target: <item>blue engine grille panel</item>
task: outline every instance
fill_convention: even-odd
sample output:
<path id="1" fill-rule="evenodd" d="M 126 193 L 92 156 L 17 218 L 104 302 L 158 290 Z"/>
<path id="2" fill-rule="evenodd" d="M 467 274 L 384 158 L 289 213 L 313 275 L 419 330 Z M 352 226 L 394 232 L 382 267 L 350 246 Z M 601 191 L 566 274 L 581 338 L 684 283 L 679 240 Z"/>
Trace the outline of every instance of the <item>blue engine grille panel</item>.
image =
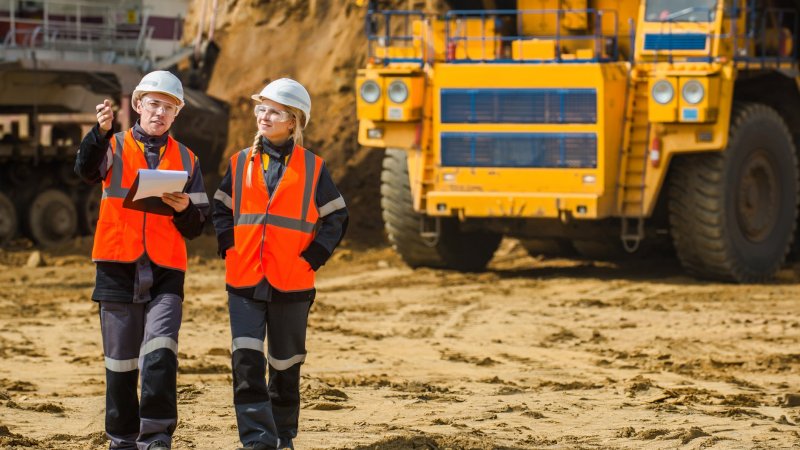
<path id="1" fill-rule="evenodd" d="M 595 89 L 441 89 L 441 123 L 508 123 L 531 124 L 552 124 L 575 123 L 580 124 L 597 123 L 597 95 Z"/>
<path id="2" fill-rule="evenodd" d="M 597 136 L 593 133 L 441 133 L 441 144 L 442 165 L 450 167 L 504 167 L 527 168 L 597 168 Z"/>
<path id="3" fill-rule="evenodd" d="M 706 46 L 707 35 L 702 33 L 684 33 L 680 34 L 646 34 L 644 44 L 645 50 L 653 51 L 670 50 L 705 50 Z"/>

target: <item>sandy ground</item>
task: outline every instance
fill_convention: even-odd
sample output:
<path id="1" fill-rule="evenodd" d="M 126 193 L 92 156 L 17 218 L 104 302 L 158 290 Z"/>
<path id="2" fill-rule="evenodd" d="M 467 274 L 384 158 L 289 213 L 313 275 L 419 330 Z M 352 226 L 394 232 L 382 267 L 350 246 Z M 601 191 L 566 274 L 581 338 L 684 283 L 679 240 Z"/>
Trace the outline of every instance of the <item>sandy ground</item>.
<path id="1" fill-rule="evenodd" d="M 689 448 L 752 449 L 800 448 L 800 339 L 800 265 L 781 272 L 778 282 L 768 285 L 734 285 L 700 282 L 684 275 L 673 261 L 650 261 L 626 267 L 590 262 L 532 259 L 513 241 L 506 241 L 485 274 L 464 274 L 430 269 L 410 270 L 387 248 L 359 250 L 345 247 L 320 273 L 318 298 L 312 309 L 302 387 L 303 405 L 297 449 L 368 449 Z M 94 274 L 86 242 L 77 241 L 58 253 L 43 253 L 44 267 L 26 268 L 30 250 L 0 251 L 0 448 L 97 449 L 107 446 L 103 433 L 104 372 L 96 305 L 89 300 Z M 180 344 L 179 403 L 180 424 L 175 439 L 175 449 L 232 449 L 237 445 L 229 365 L 230 340 L 222 264 L 205 249 L 192 257 Z"/>

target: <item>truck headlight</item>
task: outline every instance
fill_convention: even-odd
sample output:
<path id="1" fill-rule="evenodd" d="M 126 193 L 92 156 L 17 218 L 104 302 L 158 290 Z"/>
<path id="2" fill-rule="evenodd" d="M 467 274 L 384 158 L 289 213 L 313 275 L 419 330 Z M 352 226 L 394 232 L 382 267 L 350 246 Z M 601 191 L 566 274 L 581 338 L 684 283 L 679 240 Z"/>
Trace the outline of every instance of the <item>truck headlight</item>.
<path id="1" fill-rule="evenodd" d="M 669 81 L 664 80 L 660 80 L 653 85 L 652 92 L 652 96 L 654 100 L 658 103 L 663 105 L 667 104 L 671 102 L 674 96 L 674 89 L 672 85 Z"/>
<path id="2" fill-rule="evenodd" d="M 388 95 L 391 100 L 395 103 L 399 104 L 405 102 L 408 97 L 408 87 L 403 81 L 397 80 L 391 83 L 388 88 Z"/>
<path id="3" fill-rule="evenodd" d="M 361 85 L 360 92 L 361 97 L 364 101 L 368 103 L 373 104 L 380 98 L 381 92 L 380 86 L 376 82 L 371 80 L 367 80 Z"/>
<path id="4" fill-rule="evenodd" d="M 690 104 L 698 104 L 704 99 L 705 95 L 705 90 L 703 86 L 699 81 L 695 80 L 690 80 L 683 85 L 682 92 L 682 96 L 685 101 Z"/>

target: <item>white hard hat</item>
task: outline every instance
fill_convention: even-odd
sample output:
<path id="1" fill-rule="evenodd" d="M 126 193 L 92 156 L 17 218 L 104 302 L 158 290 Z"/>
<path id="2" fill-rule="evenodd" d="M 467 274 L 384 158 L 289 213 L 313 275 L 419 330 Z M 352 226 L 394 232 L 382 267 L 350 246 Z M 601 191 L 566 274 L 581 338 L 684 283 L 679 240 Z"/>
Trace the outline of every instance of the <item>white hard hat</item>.
<path id="1" fill-rule="evenodd" d="M 132 99 L 134 103 L 147 93 L 161 93 L 173 97 L 178 103 L 178 109 L 184 107 L 184 94 L 182 85 L 179 79 L 174 75 L 167 71 L 153 71 L 144 76 L 134 90 L 132 95 Z"/>
<path id="2" fill-rule="evenodd" d="M 311 99 L 307 91 L 301 84 L 294 80 L 287 78 L 280 78 L 266 85 L 259 94 L 255 94 L 250 97 L 254 100 L 261 101 L 268 99 L 284 105 L 291 106 L 299 109 L 305 114 L 305 120 L 304 129 L 310 121 Z"/>

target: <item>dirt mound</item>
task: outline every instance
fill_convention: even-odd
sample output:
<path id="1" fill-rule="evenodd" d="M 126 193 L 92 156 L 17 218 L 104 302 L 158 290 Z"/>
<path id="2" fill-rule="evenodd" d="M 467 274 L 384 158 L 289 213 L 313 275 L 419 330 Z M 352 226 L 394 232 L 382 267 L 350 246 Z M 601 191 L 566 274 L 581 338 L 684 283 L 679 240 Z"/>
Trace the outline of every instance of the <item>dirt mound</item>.
<path id="1" fill-rule="evenodd" d="M 312 120 L 304 136 L 306 146 L 324 158 L 347 202 L 351 213 L 350 236 L 357 235 L 360 242 L 376 244 L 384 241 L 379 202 L 379 185 L 382 151 L 359 147 L 357 140 L 357 127 L 354 86 L 357 69 L 365 65 L 367 45 L 363 30 L 366 8 L 359 8 L 352 2 L 278 0 L 274 1 L 221 1 L 217 12 L 214 39 L 222 47 L 208 89 L 209 94 L 229 102 L 231 106 L 230 131 L 227 150 L 228 155 L 251 144 L 255 131 L 251 96 L 272 80 L 282 77 L 297 78 L 309 91 L 312 98 Z M 203 6 L 208 2 L 194 1 L 186 21 L 186 38 L 195 37 Z M 207 23 L 210 16 L 208 11 L 205 17 Z"/>

